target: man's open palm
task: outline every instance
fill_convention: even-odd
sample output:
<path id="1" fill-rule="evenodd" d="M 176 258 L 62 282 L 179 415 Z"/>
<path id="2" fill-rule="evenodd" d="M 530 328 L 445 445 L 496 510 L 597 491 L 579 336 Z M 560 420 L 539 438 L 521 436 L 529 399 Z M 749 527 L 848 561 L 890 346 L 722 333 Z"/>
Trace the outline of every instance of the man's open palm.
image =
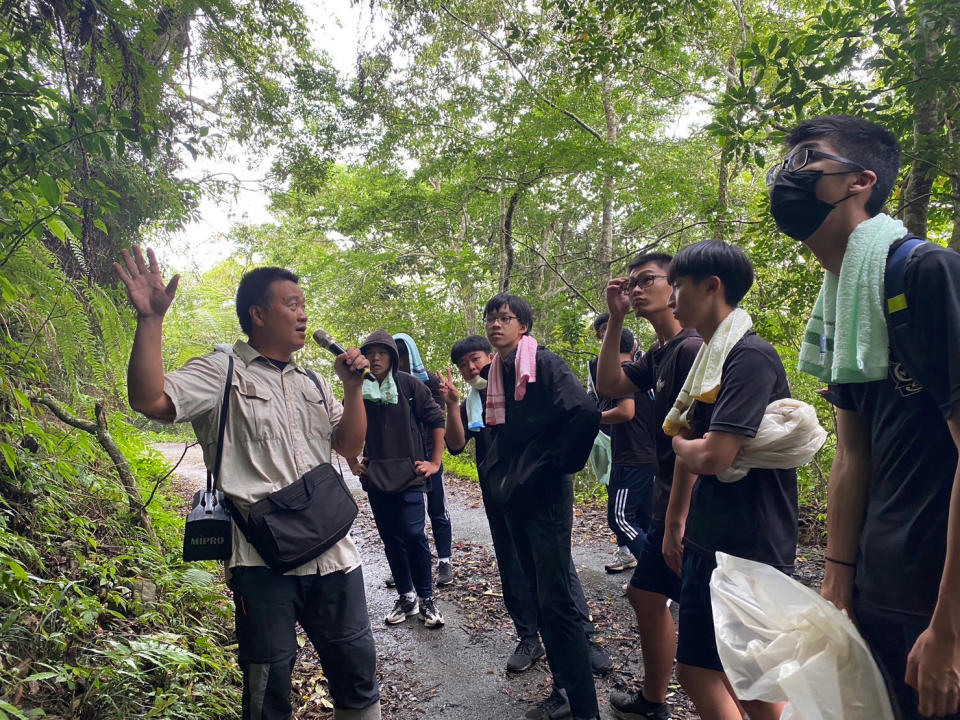
<path id="1" fill-rule="evenodd" d="M 163 317 L 174 299 L 180 275 L 174 276 L 168 284 L 164 283 L 153 249 L 147 249 L 149 265 L 145 262 L 139 246 L 134 245 L 129 252 L 123 249 L 122 253 L 125 267 L 118 263 L 114 263 L 114 268 L 126 287 L 128 296 L 139 318 Z"/>

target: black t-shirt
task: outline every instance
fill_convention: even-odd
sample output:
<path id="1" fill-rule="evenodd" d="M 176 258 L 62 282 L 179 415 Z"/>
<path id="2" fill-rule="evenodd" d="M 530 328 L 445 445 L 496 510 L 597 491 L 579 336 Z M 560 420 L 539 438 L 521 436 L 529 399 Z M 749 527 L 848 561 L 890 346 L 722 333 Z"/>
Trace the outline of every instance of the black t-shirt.
<path id="1" fill-rule="evenodd" d="M 916 256 L 906 266 L 905 283 L 910 321 L 915 335 L 926 343 L 914 355 L 924 363 L 914 371 L 935 381 L 935 394 L 920 385 L 891 351 L 888 377 L 879 381 L 831 386 L 826 396 L 836 407 L 860 413 L 870 435 L 871 472 L 864 523 L 861 531 L 856 580 L 859 601 L 881 612 L 929 618 L 936 603 L 946 551 L 947 522 L 953 480 L 957 465 L 957 451 L 946 422 L 960 402 L 960 254 L 938 248 Z"/>
<path id="2" fill-rule="evenodd" d="M 712 555 L 718 551 L 769 564 L 792 574 L 795 559 L 798 528 L 798 495 L 795 469 L 770 469 L 752 468 L 742 480 L 730 483 L 720 482 L 715 475 L 700 475 L 694 490 L 684 542 L 691 549 Z M 715 404 L 697 403 L 693 410 L 692 427 L 696 438 L 714 430 L 754 438 L 768 404 L 791 396 L 783 364 L 775 349 L 751 330 L 731 349 L 723 365 L 719 392 Z"/>
<path id="3" fill-rule="evenodd" d="M 656 460 L 654 403 L 653 394 L 649 391 L 638 390 L 633 396 L 635 411 L 633 419 L 627 422 L 611 425 L 611 441 L 612 463 L 619 465 L 633 465 L 654 464 Z M 613 401 L 615 405 L 619 401 Z"/>
<path id="4" fill-rule="evenodd" d="M 672 484 L 675 455 L 673 451 L 671 438 L 662 431 L 662 424 L 678 395 L 702 343 L 700 336 L 694 330 L 683 330 L 663 346 L 653 345 L 641 359 L 622 365 L 624 372 L 642 394 L 653 394 L 653 426 L 656 456 L 656 477 L 653 496 L 653 524 L 660 526 L 664 525 Z"/>

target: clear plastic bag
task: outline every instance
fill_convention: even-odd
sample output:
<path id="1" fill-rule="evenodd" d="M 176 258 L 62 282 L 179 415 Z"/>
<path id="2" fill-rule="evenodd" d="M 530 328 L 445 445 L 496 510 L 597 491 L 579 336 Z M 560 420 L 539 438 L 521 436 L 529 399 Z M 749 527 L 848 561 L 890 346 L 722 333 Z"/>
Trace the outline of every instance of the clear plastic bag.
<path id="1" fill-rule="evenodd" d="M 609 483 L 611 468 L 612 456 L 611 441 L 610 436 L 599 430 L 595 439 L 589 458 L 589 463 L 594 474 L 600 484 L 607 486 Z"/>
<path id="2" fill-rule="evenodd" d="M 717 647 L 724 669 L 738 697 L 748 700 L 789 703 L 780 720 L 893 720 L 893 714 L 883 680 L 864 640 L 848 617 L 820 595 L 770 566 L 718 552 L 710 587 Z"/>

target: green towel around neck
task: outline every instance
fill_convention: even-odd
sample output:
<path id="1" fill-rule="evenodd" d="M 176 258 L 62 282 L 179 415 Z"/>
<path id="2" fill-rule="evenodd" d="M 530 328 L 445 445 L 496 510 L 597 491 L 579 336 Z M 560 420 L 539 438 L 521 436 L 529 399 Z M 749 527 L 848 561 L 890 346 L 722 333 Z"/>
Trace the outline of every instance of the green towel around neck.
<path id="1" fill-rule="evenodd" d="M 826 271 L 800 350 L 798 369 L 829 383 L 864 383 L 882 379 L 887 376 L 889 359 L 889 339 L 883 307 L 885 269 L 890 246 L 908 233 L 902 221 L 880 214 L 859 224 L 850 235 L 839 275 Z"/>
<path id="2" fill-rule="evenodd" d="M 383 381 L 379 383 L 374 380 L 368 380 L 362 383 L 362 394 L 364 400 L 368 400 L 375 403 L 398 404 L 398 392 L 396 383 L 392 372 L 388 372 Z"/>

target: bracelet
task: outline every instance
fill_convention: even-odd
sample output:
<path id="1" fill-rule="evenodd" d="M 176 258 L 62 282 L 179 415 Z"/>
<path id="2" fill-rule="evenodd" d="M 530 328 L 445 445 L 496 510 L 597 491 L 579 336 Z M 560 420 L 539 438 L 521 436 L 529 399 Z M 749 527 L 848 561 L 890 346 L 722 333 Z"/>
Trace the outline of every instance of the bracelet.
<path id="1" fill-rule="evenodd" d="M 828 562 L 847 567 L 854 568 L 856 567 L 856 563 L 847 562 L 835 559 L 828 556 L 824 558 Z"/>

